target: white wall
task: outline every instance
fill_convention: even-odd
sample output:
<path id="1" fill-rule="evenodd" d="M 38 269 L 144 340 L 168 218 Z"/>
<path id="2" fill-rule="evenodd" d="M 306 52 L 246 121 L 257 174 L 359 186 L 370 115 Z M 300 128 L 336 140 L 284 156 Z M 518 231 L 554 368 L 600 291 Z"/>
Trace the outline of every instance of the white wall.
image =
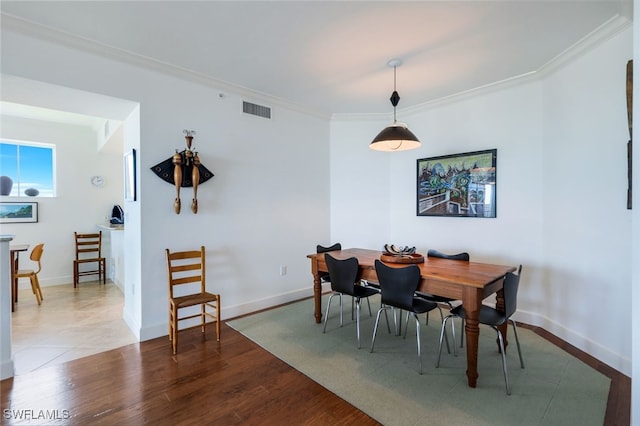
<path id="1" fill-rule="evenodd" d="M 138 151 L 139 202 L 124 204 L 126 215 L 125 246 L 132 254 L 125 259 L 125 318 L 142 340 L 167 334 L 167 286 L 165 248 L 176 250 L 206 245 L 209 287 L 222 295 L 222 317 L 226 318 L 312 294 L 312 279 L 306 254 L 314 252 L 316 243 L 329 239 L 329 119 L 298 112 L 275 100 L 256 98 L 247 100 L 273 107 L 271 121 L 241 113 L 242 98 L 233 92 L 219 96 L 220 91 L 203 81 L 194 82 L 92 54 L 54 42 L 35 39 L 21 32 L 5 29 L 2 35 L 2 60 L 4 73 L 111 96 L 139 103 L 139 124 L 125 122 L 125 150 L 134 146 Z M 204 165 L 215 173 L 215 177 L 200 186 L 198 193 L 200 211 L 195 215 L 190 210 L 191 189 L 182 189 L 183 212 L 177 216 L 173 211 L 174 188 L 154 175 L 150 168 L 185 146 L 182 129 L 196 130 L 194 144 Z M 280 276 L 280 266 L 287 266 L 287 275 Z"/>
<path id="2" fill-rule="evenodd" d="M 531 324 L 540 325 L 627 375 L 631 373 L 630 317 L 631 275 L 630 243 L 631 214 L 626 208 L 626 141 L 625 67 L 632 50 L 632 32 L 630 28 L 590 52 L 548 75 L 487 93 L 437 105 L 409 114 L 399 110 L 399 119 L 406 122 L 423 143 L 419 150 L 395 153 L 369 152 L 368 143 L 385 124 L 372 120 L 337 117 L 332 123 L 331 160 L 332 240 L 346 242 L 348 246 L 380 248 L 386 242 L 417 247 L 419 251 L 435 248 L 450 252 L 469 251 L 473 260 L 512 265 L 523 264 L 523 277 L 519 301 L 518 318 Z M 416 217 L 416 159 L 479 150 L 497 148 L 497 219 Z"/>
<path id="3" fill-rule="evenodd" d="M 0 125 L 0 138 L 40 142 L 55 144 L 57 164 L 57 194 L 56 198 L 38 197 L 0 197 L 1 201 L 38 201 L 39 218 L 37 223 L 2 224 L 2 233 L 16 235 L 12 243 L 34 245 L 41 242 L 45 244 L 42 260 L 42 270 L 38 277 L 42 286 L 71 283 L 73 278 L 73 260 L 75 256 L 74 232 L 97 232 L 96 225 L 104 223 L 114 204 L 123 204 L 122 154 L 98 152 L 96 135 L 90 128 L 3 116 Z M 90 178 L 96 174 L 105 177 L 105 184 L 100 189 L 91 185 Z M 29 252 L 20 256 L 21 268 L 33 268 L 33 264 L 29 261 Z M 28 278 L 20 281 L 21 288 L 28 288 Z"/>
<path id="4" fill-rule="evenodd" d="M 543 91 L 544 131 L 544 193 L 540 203 L 544 205 L 544 275 L 540 284 L 540 294 L 545 296 L 544 302 L 531 309 L 541 318 L 546 329 L 626 374 L 631 374 L 631 342 L 629 338 L 631 321 L 631 213 L 627 208 L 627 143 L 629 139 L 626 104 L 626 63 L 632 56 L 632 32 L 631 28 L 588 54 L 578 58 L 545 80 Z M 606 300 L 616 300 L 616 310 L 600 309 L 599 305 Z M 620 332 L 611 333 L 612 323 Z"/>

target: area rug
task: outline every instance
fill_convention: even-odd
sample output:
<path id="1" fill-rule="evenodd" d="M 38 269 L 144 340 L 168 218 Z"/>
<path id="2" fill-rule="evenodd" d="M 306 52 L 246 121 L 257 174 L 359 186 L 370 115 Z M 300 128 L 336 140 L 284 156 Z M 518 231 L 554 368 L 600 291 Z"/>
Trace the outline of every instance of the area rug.
<path id="1" fill-rule="evenodd" d="M 458 349 L 458 356 L 443 351 L 440 367 L 435 369 L 440 328 L 439 314 L 433 310 L 427 326 L 425 315 L 421 319 L 421 335 L 423 351 L 423 374 L 419 375 L 414 321 L 410 321 L 406 339 L 393 333 L 389 334 L 382 318 L 373 353 L 369 351 L 379 299 L 371 298 L 372 317 L 368 313 L 367 304 L 363 303 L 361 327 L 362 348 L 357 350 L 355 321 L 351 320 L 350 297 L 344 308 L 344 327 L 339 327 L 338 298 L 334 298 L 326 332 L 313 320 L 313 298 L 227 322 L 230 326 L 274 355 L 385 425 L 546 425 L 602 425 L 605 415 L 610 379 L 527 329 L 518 328 L 525 366 L 521 370 L 512 329 L 509 328 L 507 358 L 512 394 L 506 395 L 500 355 L 497 349 L 495 331 L 481 324 L 478 360 L 479 379 L 476 388 L 468 388 L 466 374 L 466 351 Z M 324 296 L 322 307 L 326 307 L 328 296 Z"/>

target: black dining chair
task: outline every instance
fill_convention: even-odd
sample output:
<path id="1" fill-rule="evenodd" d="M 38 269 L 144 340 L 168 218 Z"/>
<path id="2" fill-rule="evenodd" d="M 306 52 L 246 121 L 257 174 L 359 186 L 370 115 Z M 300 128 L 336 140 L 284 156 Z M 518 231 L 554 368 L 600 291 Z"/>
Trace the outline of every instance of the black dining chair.
<path id="1" fill-rule="evenodd" d="M 510 321 L 513 327 L 521 368 L 525 368 L 522 355 L 521 348 L 518 337 L 516 323 L 511 317 L 517 309 L 517 296 L 521 274 L 522 266 L 520 264 L 517 274 L 509 273 L 505 275 L 503 286 L 504 300 L 504 312 L 482 304 L 479 314 L 479 322 L 493 328 L 497 333 L 501 356 L 506 389 L 507 395 L 511 394 L 510 386 L 509 382 L 505 349 L 502 333 L 498 327 Z M 444 319 L 441 330 L 438 359 L 435 367 L 439 367 L 441 355 L 443 336 L 447 320 L 454 317 L 459 317 L 464 319 L 466 314 L 463 304 L 452 309 L 450 314 Z"/>
<path id="2" fill-rule="evenodd" d="M 438 258 L 469 262 L 470 258 L 469 253 L 465 252 L 454 254 L 447 254 L 434 249 L 429 249 L 427 253 L 427 257 Z M 453 309 L 452 301 L 453 302 L 457 300 L 441 296 L 422 293 L 418 293 L 418 296 L 425 298 L 427 300 L 438 303 L 438 309 L 441 317 L 441 321 L 444 321 L 444 316 L 442 310 L 439 305 L 442 303 L 448 305 L 450 310 Z M 453 348 L 454 356 L 457 356 L 456 347 L 455 327 L 452 320 L 451 324 L 451 328 L 453 343 Z M 461 321 L 461 347 L 462 347 L 464 336 L 464 321 Z M 448 353 L 451 353 L 448 337 L 445 333 L 444 339 L 445 338 Z M 427 325 L 429 317 L 427 313 L 426 321 Z"/>
<path id="3" fill-rule="evenodd" d="M 420 297 L 414 296 L 421 279 L 419 266 L 413 265 L 402 267 L 390 267 L 376 259 L 375 264 L 376 272 L 380 286 L 382 304 L 377 313 L 373 334 L 371 348 L 370 352 L 373 352 L 380 316 L 383 311 L 395 308 L 406 311 L 405 338 L 409 319 L 409 315 L 414 316 L 416 323 L 416 335 L 419 366 L 419 373 L 422 374 L 422 363 L 420 329 L 420 322 L 417 315 L 425 313 L 437 308 L 437 304 Z"/>
<path id="4" fill-rule="evenodd" d="M 343 326 L 342 294 L 352 296 L 355 303 L 356 311 L 356 324 L 357 346 L 360 349 L 360 321 L 361 299 L 369 297 L 379 293 L 376 289 L 371 288 L 361 285 L 359 281 L 359 264 L 357 258 L 353 257 L 342 260 L 334 258 L 330 254 L 325 253 L 325 261 L 331 277 L 331 285 L 332 293 L 329 298 L 324 321 L 323 333 L 325 333 L 332 300 L 334 296 L 338 295 L 340 306 L 340 326 Z M 371 311 L 369 306 L 369 311 L 371 316 Z"/>
<path id="5" fill-rule="evenodd" d="M 325 246 L 319 245 L 316 246 L 316 253 L 320 254 L 329 252 L 342 250 L 341 243 L 336 243 L 329 246 Z M 319 272 L 319 276 L 322 283 L 327 283 L 331 281 L 330 274 L 327 272 Z M 351 319 L 354 320 L 354 309 L 355 303 L 352 297 L 351 310 Z"/>
<path id="6" fill-rule="evenodd" d="M 334 245 L 328 246 L 317 245 L 316 248 L 316 253 L 320 254 L 332 251 L 340 250 L 342 249 L 341 244 L 342 243 L 335 243 Z M 319 275 L 322 282 L 330 282 L 330 274 L 327 272 L 320 272 Z"/>

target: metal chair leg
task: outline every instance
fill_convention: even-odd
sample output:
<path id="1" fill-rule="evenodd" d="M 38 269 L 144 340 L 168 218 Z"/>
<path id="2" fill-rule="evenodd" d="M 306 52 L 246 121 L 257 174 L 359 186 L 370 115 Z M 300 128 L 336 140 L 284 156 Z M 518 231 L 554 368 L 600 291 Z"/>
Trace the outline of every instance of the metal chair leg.
<path id="1" fill-rule="evenodd" d="M 438 368 L 440 363 L 442 350 L 442 345 L 446 331 L 446 322 L 453 317 L 449 315 L 444 318 L 442 323 L 440 336 L 439 341 L 438 355 L 436 363 L 436 368 Z"/>
<path id="2" fill-rule="evenodd" d="M 445 332 L 444 337 L 446 344 L 448 353 L 450 354 L 451 352 L 450 346 L 447 334 Z M 437 307 L 441 317 L 441 322 L 445 321 L 444 320 L 444 316 L 441 308 L 438 304 Z M 455 333 L 454 336 L 454 354 L 455 352 Z"/>
<path id="3" fill-rule="evenodd" d="M 420 327 L 420 322 L 417 315 L 418 314 L 412 313 L 415 319 L 416 323 L 416 330 L 417 348 L 419 364 L 419 374 L 422 375 L 423 371 L 423 366 L 422 362 L 421 349 Z"/>
<path id="4" fill-rule="evenodd" d="M 323 331 L 325 334 L 327 322 L 330 310 L 331 302 L 333 297 L 337 295 L 339 296 L 340 300 L 340 324 L 341 328 L 343 326 L 342 309 L 342 294 L 340 293 L 332 293 L 329 298 L 325 315 Z"/>
<path id="5" fill-rule="evenodd" d="M 389 308 L 385 306 L 381 306 L 378 311 L 376 317 L 376 321 L 375 321 L 370 352 L 371 353 L 373 352 L 379 321 L 380 315 L 383 310 L 385 311 Z"/>
<path id="6" fill-rule="evenodd" d="M 356 325 L 357 343 L 357 347 L 359 350 L 361 346 L 360 341 L 360 309 L 361 299 L 359 298 L 353 298 L 355 299 L 356 309 Z"/>
<path id="7" fill-rule="evenodd" d="M 391 332 L 389 320 L 387 310 L 386 308 L 384 311 L 387 326 L 388 330 L 388 333 L 391 334 Z M 381 304 L 381 309 L 383 305 Z"/>
<path id="8" fill-rule="evenodd" d="M 500 349 L 502 360 L 503 371 L 504 375 L 506 390 L 507 395 L 511 394 L 509 382 L 507 364 L 503 338 L 500 331 L 497 327 L 493 327 L 497 333 Z"/>
<path id="9" fill-rule="evenodd" d="M 512 324 L 516 341 L 521 367 L 523 369 L 525 368 L 521 351 L 521 348 L 517 332 L 516 323 L 513 319 L 510 319 L 510 320 Z"/>

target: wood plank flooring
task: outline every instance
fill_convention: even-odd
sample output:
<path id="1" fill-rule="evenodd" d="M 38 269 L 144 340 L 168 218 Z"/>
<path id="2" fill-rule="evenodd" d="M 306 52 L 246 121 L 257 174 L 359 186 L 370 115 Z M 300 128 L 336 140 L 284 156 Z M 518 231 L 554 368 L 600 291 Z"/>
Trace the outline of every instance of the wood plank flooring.
<path id="1" fill-rule="evenodd" d="M 0 382 L 0 401 L 2 408 L 2 424 L 18 424 L 17 420 L 7 418 L 7 409 L 16 411 L 14 418 L 28 410 L 37 414 L 44 410 L 59 415 L 50 424 L 109 425 L 135 425 L 272 424 L 298 424 L 373 425 L 379 423 L 269 353 L 228 326 L 222 323 L 222 341 L 216 343 L 215 334 L 208 331 L 204 342 L 198 329 L 181 332 L 179 353 L 172 357 L 170 343 L 166 337 L 127 346 L 37 371 Z"/>
<path id="2" fill-rule="evenodd" d="M 103 425 L 152 425 L 253 424 L 374 425 L 378 423 L 356 408 L 275 357 L 223 323 L 221 342 L 216 342 L 212 327 L 204 340 L 198 329 L 181 332 L 179 354 L 172 356 L 170 343 L 166 337 L 130 345 L 5 380 L 0 383 L 1 424 L 45 424 L 16 420 L 19 415 L 51 415 L 46 424 Z M 604 425 L 628 425 L 630 421 L 630 379 L 541 329 L 529 327 L 537 333 L 613 379 Z"/>

